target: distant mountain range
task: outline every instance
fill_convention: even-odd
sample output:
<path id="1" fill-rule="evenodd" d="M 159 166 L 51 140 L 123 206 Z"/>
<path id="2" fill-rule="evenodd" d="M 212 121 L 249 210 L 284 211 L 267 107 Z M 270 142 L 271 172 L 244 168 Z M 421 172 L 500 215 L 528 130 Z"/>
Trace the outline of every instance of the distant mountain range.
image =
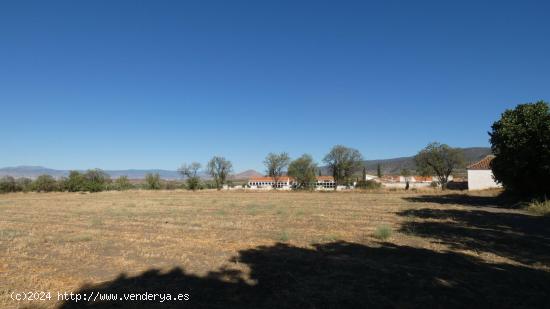
<path id="1" fill-rule="evenodd" d="M 413 172 L 416 168 L 413 155 L 409 157 L 402 157 L 389 159 L 373 160 L 367 160 L 363 162 L 367 168 L 367 173 L 375 175 L 379 164 L 383 174 L 399 174 L 402 169 L 408 169 Z M 19 166 L 17 167 L 10 167 L 0 168 L 0 177 L 6 176 L 35 178 L 41 175 L 50 175 L 56 178 L 65 177 L 69 175 L 69 170 L 59 170 L 47 168 L 39 166 Z M 130 169 L 126 170 L 104 170 L 113 178 L 117 178 L 121 176 L 126 176 L 131 179 L 143 179 L 147 173 L 158 173 L 162 179 L 169 180 L 181 179 L 181 175 L 177 171 L 157 169 Z M 489 147 L 472 147 L 470 148 L 462 148 L 467 163 L 476 162 L 492 152 Z M 254 170 L 247 170 L 230 176 L 233 179 L 246 179 L 253 177 L 262 176 L 263 174 Z M 322 175 L 330 175 L 327 167 L 321 167 Z M 206 174 L 199 175 L 206 180 L 210 177 Z"/>
<path id="2" fill-rule="evenodd" d="M 35 178 L 41 175 L 50 175 L 55 178 L 68 177 L 70 170 L 59 170 L 38 166 L 19 166 L 17 167 L 10 167 L 0 168 L 0 177 L 6 176 Z M 130 169 L 126 170 L 105 170 L 106 173 L 110 175 L 111 178 L 117 178 L 121 176 L 126 176 L 131 179 L 144 179 L 146 174 L 151 173 L 153 174 L 158 173 L 162 179 L 169 180 L 182 179 L 181 175 L 176 171 L 157 169 Z M 247 179 L 254 176 L 261 176 L 262 174 L 254 170 L 247 170 L 243 172 L 231 175 L 231 179 Z M 202 173 L 204 174 L 200 174 L 201 178 L 208 179 L 209 175 Z"/>

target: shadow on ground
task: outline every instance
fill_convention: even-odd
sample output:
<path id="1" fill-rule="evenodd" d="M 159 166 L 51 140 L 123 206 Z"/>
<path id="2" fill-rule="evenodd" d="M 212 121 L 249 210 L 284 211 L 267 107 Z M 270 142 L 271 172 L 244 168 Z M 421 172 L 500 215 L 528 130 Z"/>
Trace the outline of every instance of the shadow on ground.
<path id="1" fill-rule="evenodd" d="M 448 245 L 453 249 L 470 250 L 477 252 L 489 252 L 493 254 L 527 264 L 541 264 L 550 266 L 550 218 L 529 215 L 519 212 L 506 211 L 488 207 L 483 208 L 457 209 L 435 209 L 431 208 L 415 209 L 403 211 L 397 214 L 412 219 L 401 225 L 401 232 L 418 236 L 430 238 Z M 475 197 L 469 201 L 474 201 L 473 206 L 489 206 L 494 204 L 489 202 L 491 198 Z M 454 195 L 446 196 L 422 197 L 422 200 L 436 200 L 449 201 L 454 200 Z M 463 196 L 461 204 L 467 204 Z"/>
<path id="2" fill-rule="evenodd" d="M 487 206 L 503 208 L 512 208 L 516 205 L 514 200 L 503 195 L 491 196 L 477 196 L 462 194 L 444 194 L 440 195 L 426 195 L 407 197 L 402 198 L 408 202 L 429 203 L 448 204 L 472 206 Z"/>
<path id="3" fill-rule="evenodd" d="M 121 276 L 113 281 L 97 285 L 84 286 L 78 293 L 117 293 L 121 298 L 123 293 L 190 293 L 190 300 L 186 302 L 176 301 L 161 303 L 152 301 L 146 302 L 113 301 L 99 302 L 65 302 L 60 308 L 291 308 L 365 308 L 370 307 L 401 308 L 453 308 L 474 307 L 497 308 L 542 308 L 550 304 L 550 273 L 529 268 L 504 264 L 489 264 L 475 258 L 455 253 L 442 253 L 429 250 L 383 243 L 372 246 L 343 242 L 316 245 L 312 248 L 302 248 L 281 244 L 242 251 L 231 261 L 246 264 L 250 269 L 250 276 L 256 283 L 251 285 L 242 280 L 242 273 L 224 268 L 202 277 L 195 276 L 177 268 L 167 273 L 151 270 L 134 277 Z"/>

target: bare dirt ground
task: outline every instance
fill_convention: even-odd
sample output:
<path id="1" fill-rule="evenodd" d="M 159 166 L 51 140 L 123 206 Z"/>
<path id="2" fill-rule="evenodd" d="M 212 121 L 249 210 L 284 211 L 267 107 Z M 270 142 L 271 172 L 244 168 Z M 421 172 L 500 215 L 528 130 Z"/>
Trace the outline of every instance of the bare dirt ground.
<path id="1" fill-rule="evenodd" d="M 493 192 L 470 195 L 459 193 L 417 192 L 317 193 L 299 192 L 129 191 L 90 194 L 70 193 L 24 193 L 0 195 L 0 308 L 275 308 L 352 308 L 377 307 L 414 308 L 419 307 L 550 308 L 550 223 L 547 217 L 537 217 L 522 211 L 504 207 Z M 78 302 L 58 300 L 58 292 L 66 291 L 89 295 L 101 293 L 189 293 L 189 301 L 82 301 Z M 12 301 L 13 292 L 51 291 L 52 300 Z M 388 227 L 392 232 L 388 239 L 377 237 L 380 227 Z"/>

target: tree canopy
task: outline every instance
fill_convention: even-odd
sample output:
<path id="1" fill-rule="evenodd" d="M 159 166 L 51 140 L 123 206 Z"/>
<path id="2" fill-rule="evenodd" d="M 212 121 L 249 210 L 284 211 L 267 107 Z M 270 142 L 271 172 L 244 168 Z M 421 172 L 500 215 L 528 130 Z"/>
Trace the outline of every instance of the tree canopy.
<path id="1" fill-rule="evenodd" d="M 317 165 L 314 161 L 311 155 L 305 154 L 300 157 L 294 160 L 289 164 L 288 171 L 288 175 L 294 177 L 296 184 L 296 189 L 311 189 L 312 185 L 316 180 Z"/>
<path id="2" fill-rule="evenodd" d="M 228 160 L 223 157 L 219 156 L 215 156 L 207 163 L 207 171 L 212 177 L 214 181 L 216 187 L 219 191 L 225 183 L 227 178 L 232 171 L 232 163 Z"/>
<path id="3" fill-rule="evenodd" d="M 264 161 L 264 165 L 265 165 L 268 176 L 273 177 L 274 181 L 274 187 L 277 184 L 281 176 L 283 176 L 284 170 L 290 163 L 290 158 L 287 152 L 283 152 L 278 154 L 274 153 L 269 153 L 266 157 Z"/>
<path id="4" fill-rule="evenodd" d="M 360 169 L 363 165 L 363 157 L 361 153 L 356 149 L 351 148 L 340 145 L 335 145 L 330 151 L 324 158 L 323 160 L 328 166 L 331 171 L 337 185 L 349 182 L 353 174 Z"/>
<path id="5" fill-rule="evenodd" d="M 436 175 L 443 190 L 446 189 L 449 177 L 456 168 L 461 168 L 464 164 L 464 158 L 463 154 L 459 149 L 453 148 L 445 144 L 441 144 L 437 142 L 434 142 L 429 144 L 416 155 L 415 158 L 417 169 L 421 174 L 426 176 L 431 175 Z"/>
<path id="6" fill-rule="evenodd" d="M 515 108 L 504 112 L 499 120 L 492 125 L 492 131 L 489 133 L 492 151 L 495 157 L 491 163 L 491 167 L 495 178 L 498 182 L 502 183 L 506 190 L 520 195 L 539 196 L 550 196 L 550 109 L 548 103 L 543 101 L 539 101 L 535 103 L 520 104 Z"/>

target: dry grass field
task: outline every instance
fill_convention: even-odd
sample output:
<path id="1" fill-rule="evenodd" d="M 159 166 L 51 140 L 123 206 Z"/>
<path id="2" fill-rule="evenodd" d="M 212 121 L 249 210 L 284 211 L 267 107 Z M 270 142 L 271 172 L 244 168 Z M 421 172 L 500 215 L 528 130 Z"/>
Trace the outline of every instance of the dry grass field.
<path id="1" fill-rule="evenodd" d="M 550 225 L 548 219 L 505 207 L 492 192 L 476 195 L 429 192 L 381 192 L 357 193 L 128 191 L 90 194 L 70 193 L 24 193 L 0 195 L 0 308 L 281 308 L 393 307 L 398 308 L 432 307 L 537 308 L 550 307 Z M 99 293 L 189 293 L 189 301 L 157 302 L 106 301 L 86 302 L 57 301 L 57 291 L 77 291 L 82 294 Z M 51 291 L 51 301 L 15 301 L 10 298 L 13 291 Z"/>

